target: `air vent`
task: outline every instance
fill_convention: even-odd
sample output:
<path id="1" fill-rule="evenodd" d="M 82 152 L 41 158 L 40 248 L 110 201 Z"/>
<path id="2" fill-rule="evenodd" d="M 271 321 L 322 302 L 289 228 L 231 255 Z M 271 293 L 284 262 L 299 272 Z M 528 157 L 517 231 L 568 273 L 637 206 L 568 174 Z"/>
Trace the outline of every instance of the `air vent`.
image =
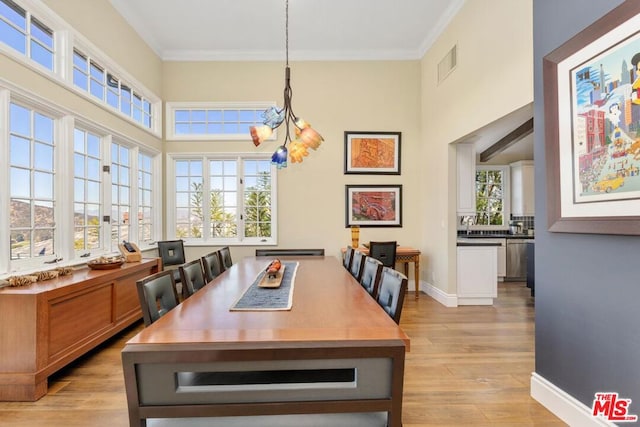
<path id="1" fill-rule="evenodd" d="M 440 83 L 456 68 L 457 62 L 457 45 L 454 45 L 447 53 L 444 57 L 438 64 L 438 83 Z"/>

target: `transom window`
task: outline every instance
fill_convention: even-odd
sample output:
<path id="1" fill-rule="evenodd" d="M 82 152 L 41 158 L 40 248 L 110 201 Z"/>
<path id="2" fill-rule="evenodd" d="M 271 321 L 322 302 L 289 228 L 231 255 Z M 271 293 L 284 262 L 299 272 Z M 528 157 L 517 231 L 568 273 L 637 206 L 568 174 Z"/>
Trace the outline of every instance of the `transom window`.
<path id="1" fill-rule="evenodd" d="M 205 157 L 181 156 L 175 155 L 169 168 L 169 176 L 173 175 L 173 188 L 168 190 L 168 194 L 175 194 L 174 200 L 169 200 L 168 204 L 172 205 L 169 214 L 174 218 L 167 218 L 170 236 L 194 242 L 198 241 L 243 244 L 275 243 L 276 238 L 275 219 L 275 174 L 269 158 L 262 155 L 245 156 Z"/>
<path id="2" fill-rule="evenodd" d="M 235 140 L 251 140 L 249 127 L 263 124 L 264 119 L 263 114 L 266 109 L 273 105 L 267 103 L 245 104 L 209 103 L 205 105 L 194 103 L 167 103 L 167 139 L 210 139 L 220 140 L 224 139 Z"/>
<path id="3" fill-rule="evenodd" d="M 506 226 L 509 219 L 509 182 L 508 167 L 502 166 L 477 166 L 476 171 L 476 211 L 475 226 Z"/>
<path id="4" fill-rule="evenodd" d="M 51 71 L 54 71 L 54 32 L 48 27 L 20 6 L 10 0 L 0 0 L 0 40 L 7 45 Z"/>
<path id="5" fill-rule="evenodd" d="M 73 81 L 74 85 L 127 116 L 147 128 L 152 128 L 152 103 L 143 97 L 140 93 L 124 83 L 117 77 L 94 59 L 77 49 L 74 49 L 73 60 Z"/>

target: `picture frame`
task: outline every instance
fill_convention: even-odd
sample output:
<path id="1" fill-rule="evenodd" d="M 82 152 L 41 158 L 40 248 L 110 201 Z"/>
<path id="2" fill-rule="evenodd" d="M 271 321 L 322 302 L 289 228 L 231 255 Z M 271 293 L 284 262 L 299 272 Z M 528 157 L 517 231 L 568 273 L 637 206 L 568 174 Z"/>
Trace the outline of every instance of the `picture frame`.
<path id="1" fill-rule="evenodd" d="M 402 227 L 402 185 L 345 185 L 345 227 L 357 226 L 364 227 Z"/>
<path id="2" fill-rule="evenodd" d="M 345 143 L 344 170 L 344 174 L 366 174 L 397 175 L 401 175 L 401 132 L 379 132 L 357 131 L 345 131 L 344 136 Z"/>
<path id="3" fill-rule="evenodd" d="M 557 48 L 543 58 L 544 106 L 544 129 L 546 158 L 547 210 L 548 230 L 552 232 L 630 235 L 640 235 L 640 145 L 640 9 L 640 2 L 627 0 Z"/>

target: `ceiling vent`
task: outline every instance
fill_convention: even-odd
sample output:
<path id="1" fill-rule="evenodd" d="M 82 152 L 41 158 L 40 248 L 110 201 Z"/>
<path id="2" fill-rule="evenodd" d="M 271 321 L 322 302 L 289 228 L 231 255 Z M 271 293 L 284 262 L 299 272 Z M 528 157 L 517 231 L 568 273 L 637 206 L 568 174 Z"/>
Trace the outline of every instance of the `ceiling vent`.
<path id="1" fill-rule="evenodd" d="M 456 68 L 457 62 L 457 45 L 454 45 L 447 53 L 444 57 L 438 64 L 438 83 L 440 83 Z"/>

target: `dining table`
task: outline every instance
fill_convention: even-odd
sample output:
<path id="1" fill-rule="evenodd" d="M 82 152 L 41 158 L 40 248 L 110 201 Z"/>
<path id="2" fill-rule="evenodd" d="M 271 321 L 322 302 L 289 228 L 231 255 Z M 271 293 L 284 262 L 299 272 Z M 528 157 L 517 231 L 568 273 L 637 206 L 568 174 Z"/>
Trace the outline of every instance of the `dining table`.
<path id="1" fill-rule="evenodd" d="M 329 256 L 281 257 L 287 276 L 283 307 L 269 305 L 270 297 L 278 298 L 278 288 L 263 287 L 265 271 L 273 259 L 266 257 L 248 257 L 241 260 L 128 341 L 122 351 L 122 358 L 130 426 L 188 426 L 206 419 L 207 426 L 234 426 L 335 425 L 400 427 L 402 423 L 402 401 L 405 357 L 410 345 L 409 337 L 348 272 L 337 257 Z M 246 296 L 258 296 L 247 302 Z"/>

